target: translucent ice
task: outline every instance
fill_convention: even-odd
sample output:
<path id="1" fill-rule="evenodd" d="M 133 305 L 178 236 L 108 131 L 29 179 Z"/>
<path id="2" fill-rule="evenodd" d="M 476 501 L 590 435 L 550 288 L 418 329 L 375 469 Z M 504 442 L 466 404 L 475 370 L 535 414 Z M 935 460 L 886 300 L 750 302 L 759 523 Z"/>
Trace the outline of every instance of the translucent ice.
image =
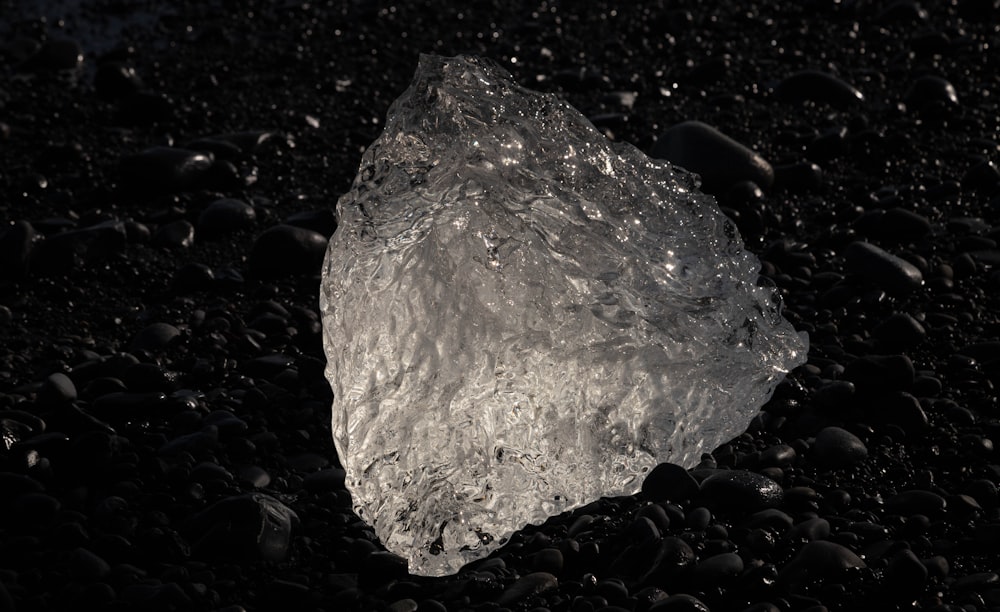
<path id="1" fill-rule="evenodd" d="M 339 227 L 327 251 L 321 294 L 328 376 L 334 391 L 333 434 L 358 514 L 371 524 L 387 549 L 408 558 L 413 574 L 444 575 L 500 546 L 516 529 L 603 496 L 635 493 L 650 467 L 665 461 L 691 466 L 704 453 L 742 432 L 788 370 L 805 361 L 807 343 L 780 314 L 773 292 L 757 285 L 758 260 L 744 249 L 735 229 L 689 173 L 645 156 L 631 145 L 610 143 L 577 111 L 556 97 L 520 88 L 504 70 L 481 59 L 423 56 L 411 86 L 391 107 L 384 132 L 366 152 L 351 190 L 338 201 Z"/>

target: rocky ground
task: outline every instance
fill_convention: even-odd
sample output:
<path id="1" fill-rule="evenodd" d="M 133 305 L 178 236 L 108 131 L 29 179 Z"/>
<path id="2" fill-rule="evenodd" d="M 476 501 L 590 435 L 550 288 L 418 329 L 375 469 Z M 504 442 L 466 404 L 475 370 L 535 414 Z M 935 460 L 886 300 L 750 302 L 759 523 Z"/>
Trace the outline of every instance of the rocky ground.
<path id="1" fill-rule="evenodd" d="M 694 1 L 634 3 L 449 3 L 209 1 L 162 4 L 139 0 L 0 2 L 0 610 L 367 610 L 776 611 L 869 609 L 1000 610 L 1000 462 L 992 441 L 1000 435 L 996 387 L 1000 373 L 999 232 L 1000 10 L 994 0 L 929 3 L 812 0 L 776 8 L 725 0 L 709 11 Z M 718 449 L 694 470 L 658 468 L 635 497 L 602 500 L 516 534 L 498 554 L 449 578 L 414 578 L 353 513 L 329 431 L 329 404 L 317 308 L 319 260 L 336 224 L 334 202 L 348 189 L 363 148 L 378 136 L 389 104 L 406 87 L 420 53 L 478 53 L 505 65 L 525 86 L 561 94 L 611 137 L 663 155 L 688 155 L 682 162 L 702 174 L 784 296 L 789 320 L 812 337 L 809 362 L 792 373 L 747 433 Z M 734 144 L 704 130 L 678 135 L 671 125 L 702 121 L 757 152 L 773 169 L 728 159 Z M 694 143 L 670 154 L 680 135 Z"/>

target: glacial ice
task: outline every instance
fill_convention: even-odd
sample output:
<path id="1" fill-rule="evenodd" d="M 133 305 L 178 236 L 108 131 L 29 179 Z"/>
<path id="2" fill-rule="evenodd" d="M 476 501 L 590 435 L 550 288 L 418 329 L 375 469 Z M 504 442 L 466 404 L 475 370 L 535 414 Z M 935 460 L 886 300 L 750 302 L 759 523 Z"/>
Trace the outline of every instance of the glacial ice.
<path id="1" fill-rule="evenodd" d="M 445 575 L 501 546 L 516 529 L 601 497 L 637 493 L 646 472 L 661 461 L 691 467 L 702 455 L 742 432 L 788 370 L 806 361 L 807 339 L 782 318 L 774 291 L 757 284 L 759 261 L 743 248 L 736 229 L 688 172 L 606 139 L 578 111 L 556 97 L 524 89 L 503 69 L 481 58 L 422 56 L 410 87 L 390 108 L 383 134 L 365 151 L 353 188 L 336 203 L 340 223 L 327 252 L 320 295 L 328 377 L 335 394 L 331 429 L 356 510 L 389 550 L 407 558 L 412 574 Z"/>

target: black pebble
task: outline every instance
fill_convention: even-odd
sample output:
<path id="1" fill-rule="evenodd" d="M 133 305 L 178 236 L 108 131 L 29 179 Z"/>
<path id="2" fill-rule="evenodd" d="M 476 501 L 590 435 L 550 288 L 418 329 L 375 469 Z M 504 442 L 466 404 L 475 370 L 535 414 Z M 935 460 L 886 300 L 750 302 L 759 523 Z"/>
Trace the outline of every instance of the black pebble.
<path id="1" fill-rule="evenodd" d="M 920 514 L 930 517 L 937 517 L 945 510 L 948 500 L 934 492 L 920 489 L 911 489 L 889 497 L 885 502 L 885 513 L 894 514 L 905 516 Z"/>
<path id="2" fill-rule="evenodd" d="M 648 612 L 710 612 L 710 608 L 703 602 L 699 599 L 691 595 L 682 593 L 673 595 L 659 601 L 648 608 Z"/>
<path id="3" fill-rule="evenodd" d="M 247 561 L 259 560 L 277 562 L 286 558 L 291 543 L 293 524 L 297 519 L 295 512 L 273 497 L 260 493 L 250 493 L 226 498 L 208 507 L 193 518 L 192 529 L 199 538 L 195 546 L 195 553 L 211 557 L 224 557 Z"/>
<path id="4" fill-rule="evenodd" d="M 284 221 L 285 224 L 310 230 L 329 238 L 333 235 L 337 227 L 336 217 L 332 210 L 326 209 L 319 209 L 300 212 L 289 216 Z"/>
<path id="5" fill-rule="evenodd" d="M 905 350 L 915 346 L 925 339 L 927 333 L 923 325 L 906 312 L 897 312 L 875 327 L 873 334 L 877 341 L 879 346 L 888 350 Z"/>
<path id="6" fill-rule="evenodd" d="M 122 181 L 126 185 L 140 192 L 159 191 L 173 192 L 194 189 L 203 181 L 213 162 L 211 156 L 198 152 L 184 149 L 160 146 L 147 149 L 137 154 L 123 158 L 121 162 Z"/>
<path id="7" fill-rule="evenodd" d="M 530 596 L 549 590 L 554 589 L 558 587 L 558 579 L 552 574 L 545 572 L 536 572 L 525 575 L 518 579 L 501 593 L 496 602 L 502 606 L 506 606 L 520 601 Z"/>
<path id="8" fill-rule="evenodd" d="M 774 184 L 778 188 L 793 192 L 806 192 L 819 190 L 824 185 L 824 175 L 821 167 L 811 162 L 803 161 L 774 167 Z"/>
<path id="9" fill-rule="evenodd" d="M 5 226 L 0 232 L 0 278 L 19 279 L 27 273 L 29 260 L 34 244 L 38 238 L 34 228 L 29 222 L 20 220 Z"/>
<path id="10" fill-rule="evenodd" d="M 161 225 L 152 236 L 152 245 L 166 248 L 177 249 L 188 248 L 194 243 L 195 235 L 195 228 L 189 221 L 182 219 Z"/>
<path id="11" fill-rule="evenodd" d="M 866 459 L 868 454 L 868 449 L 862 440 L 850 432 L 839 427 L 829 426 L 820 431 L 817 435 L 813 447 L 816 459 L 821 465 L 836 469 L 848 467 Z"/>
<path id="12" fill-rule="evenodd" d="M 864 101 L 864 96 L 859 90 L 836 76 L 824 72 L 813 70 L 806 70 L 794 74 L 781 81 L 774 90 L 782 100 L 793 102 L 801 102 L 807 100 L 815 102 L 824 103 L 836 108 L 845 108 Z"/>
<path id="13" fill-rule="evenodd" d="M 752 181 L 766 190 L 774 183 L 774 169 L 762 156 L 713 127 L 698 121 L 686 121 L 670 128 L 663 133 L 652 148 L 651 156 L 667 160 L 701 176 L 704 182 L 705 191 L 722 194 L 738 181 Z"/>
<path id="14" fill-rule="evenodd" d="M 899 207 L 895 207 L 884 211 L 880 210 L 875 210 L 859 218 L 855 223 L 856 228 L 866 235 L 881 240 L 904 244 L 913 242 L 931 233 L 931 224 L 927 217 Z"/>
<path id="15" fill-rule="evenodd" d="M 245 202 L 236 199 L 224 198 L 212 202 L 201 214 L 198 221 L 198 233 L 206 238 L 218 237 L 231 232 L 252 227 L 256 220 L 256 212 L 254 208 Z"/>
<path id="16" fill-rule="evenodd" d="M 127 244 L 128 236 L 124 224 L 118 221 L 110 220 L 86 227 L 54 234 L 39 242 L 33 251 L 31 259 L 31 269 L 42 274 L 60 274 L 80 267 L 87 268 L 105 261 L 115 254 L 122 252 Z"/>
<path id="17" fill-rule="evenodd" d="M 901 295 L 909 293 L 920 287 L 923 283 L 923 277 L 920 271 L 914 265 L 903 259 L 891 254 L 872 244 L 858 241 L 849 244 L 845 252 L 845 259 L 849 270 L 891 293 Z"/>
<path id="18" fill-rule="evenodd" d="M 141 330 L 132 340 L 129 351 L 134 352 L 143 350 L 153 352 L 161 350 L 169 345 L 180 335 L 180 331 L 173 325 L 167 323 L 158 322 L 149 325 Z"/>
<path id="19" fill-rule="evenodd" d="M 754 511 L 780 505 L 784 493 L 780 485 L 769 478 L 753 472 L 738 470 L 724 470 L 709 476 L 700 484 L 700 494 L 711 508 L 747 511 Z"/>
<path id="20" fill-rule="evenodd" d="M 799 552 L 779 573 L 779 580 L 787 585 L 794 586 L 804 581 L 826 578 L 835 578 L 846 570 L 867 567 L 866 563 L 853 551 L 842 545 L 828 541 L 819 540 L 807 543 Z"/>
<path id="21" fill-rule="evenodd" d="M 697 482 L 686 469 L 678 465 L 667 463 L 661 463 L 652 469 L 643 482 L 641 490 L 644 496 L 648 499 L 654 501 L 672 500 L 679 501 L 690 499 L 698 492 L 699 486 Z"/>
<path id="22" fill-rule="evenodd" d="M 959 102 L 955 87 L 948 80 L 935 76 L 922 76 L 913 83 L 905 95 L 907 105 L 920 110 L 929 108 L 934 103 L 949 106 L 957 106 Z"/>
<path id="23" fill-rule="evenodd" d="M 319 272 L 327 248 L 327 238 L 316 232 L 288 225 L 278 225 L 268 229 L 257 238 L 250 254 L 249 263 L 251 271 L 256 275 L 262 277 L 275 277 L 290 274 L 315 274 Z"/>

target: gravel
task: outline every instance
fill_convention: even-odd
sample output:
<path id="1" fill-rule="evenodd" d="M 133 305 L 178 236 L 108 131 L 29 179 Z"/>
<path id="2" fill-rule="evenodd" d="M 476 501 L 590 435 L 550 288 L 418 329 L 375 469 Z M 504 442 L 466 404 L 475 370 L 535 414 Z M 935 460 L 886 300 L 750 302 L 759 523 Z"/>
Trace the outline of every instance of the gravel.
<path id="1" fill-rule="evenodd" d="M 725 1 L 709 10 L 694 1 L 636 3 L 390 3 L 154 2 L 0 1 L 0 457 L 0 610 L 427 610 L 598 611 L 1000 610 L 1000 460 L 993 443 L 1000 434 L 1000 271 L 999 7 L 995 0 L 955 0 L 949 3 L 817 1 L 774 7 Z M 784 294 L 786 315 L 812 338 L 809 362 L 792 373 L 747 432 L 706 456 L 694 470 L 657 469 L 636 496 L 600 500 L 517 533 L 499 552 L 445 579 L 414 578 L 353 513 L 331 437 L 317 301 L 321 249 L 337 223 L 330 211 L 355 174 L 361 152 L 379 133 L 389 104 L 407 85 L 420 52 L 481 54 L 495 59 L 529 87 L 560 93 L 609 137 L 704 164 L 707 184 L 763 262 L 762 276 Z M 676 151 L 678 137 L 701 139 L 704 149 Z M 736 162 L 712 168 L 713 146 Z"/>

